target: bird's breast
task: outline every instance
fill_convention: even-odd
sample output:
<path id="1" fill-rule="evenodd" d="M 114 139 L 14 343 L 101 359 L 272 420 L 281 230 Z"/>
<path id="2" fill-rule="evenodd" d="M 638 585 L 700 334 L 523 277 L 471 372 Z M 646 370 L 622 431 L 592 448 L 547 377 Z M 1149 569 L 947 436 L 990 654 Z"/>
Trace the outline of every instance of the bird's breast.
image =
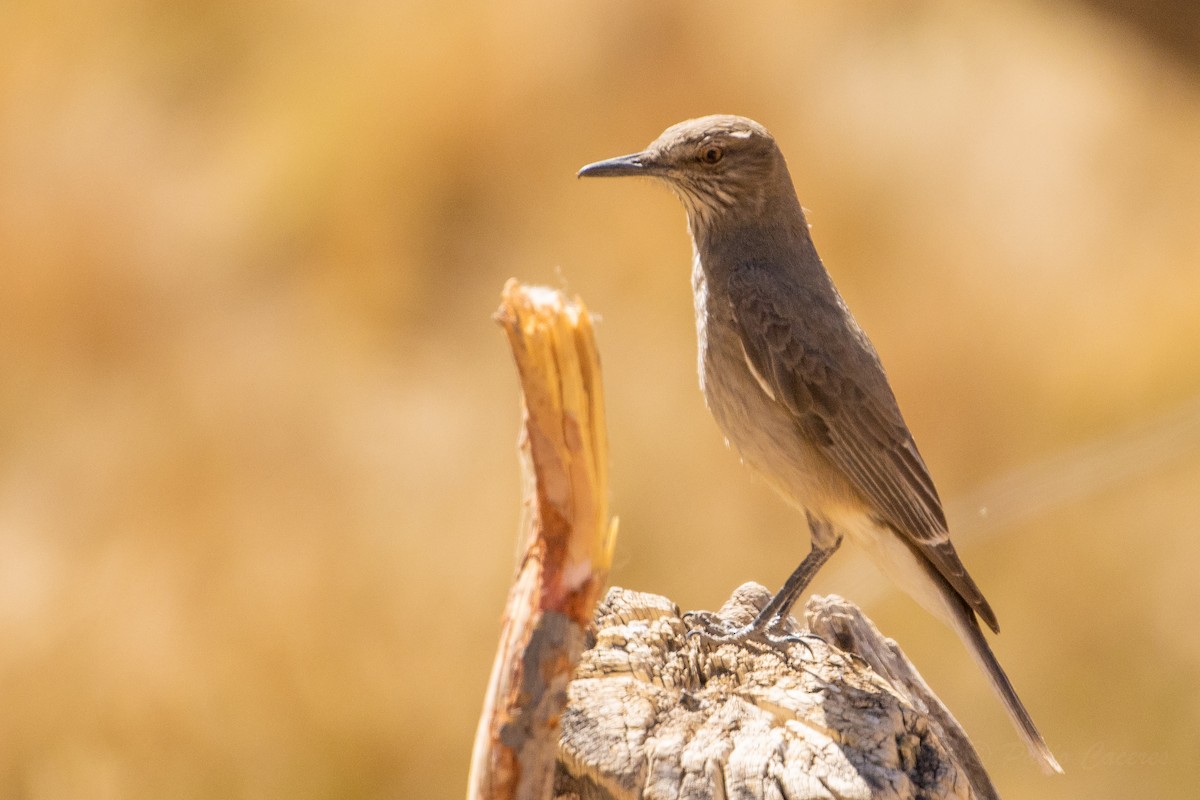
<path id="1" fill-rule="evenodd" d="M 857 496 L 842 474 L 803 432 L 791 412 L 772 393 L 763 376 L 757 375 L 749 362 L 727 297 L 698 269 L 694 279 L 700 384 L 708 407 L 731 448 L 751 467 L 792 504 L 818 512 L 859 506 Z"/>

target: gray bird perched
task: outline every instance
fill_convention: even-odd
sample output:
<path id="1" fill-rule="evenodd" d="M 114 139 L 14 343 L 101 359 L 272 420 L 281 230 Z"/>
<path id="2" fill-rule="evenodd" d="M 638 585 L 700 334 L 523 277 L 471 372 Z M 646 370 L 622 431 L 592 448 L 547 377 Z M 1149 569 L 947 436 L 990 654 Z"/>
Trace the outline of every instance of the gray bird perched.
<path id="1" fill-rule="evenodd" d="M 978 618 L 998 633 L 996 616 L 956 553 L 936 489 L 901 414 L 876 351 L 847 308 L 817 254 L 783 156 L 770 132 L 744 117 L 721 115 L 686 121 L 670 127 L 642 152 L 589 164 L 579 176 L 648 176 L 664 180 L 685 205 L 694 247 L 693 282 L 699 349 L 700 382 L 708 406 L 731 446 L 785 498 L 807 514 L 812 550 L 750 626 L 714 637 L 739 639 L 766 634 L 788 611 L 846 535 L 866 550 L 886 573 L 919 602 L 958 633 L 1000 697 L 1031 753 L 1047 770 L 1062 771 L 984 638 Z"/>

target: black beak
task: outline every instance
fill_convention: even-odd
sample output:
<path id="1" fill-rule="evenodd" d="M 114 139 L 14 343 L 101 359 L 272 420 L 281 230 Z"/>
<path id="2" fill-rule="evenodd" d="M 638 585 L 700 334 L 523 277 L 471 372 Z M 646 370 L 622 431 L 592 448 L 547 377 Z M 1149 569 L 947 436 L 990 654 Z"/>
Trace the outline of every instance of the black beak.
<path id="1" fill-rule="evenodd" d="M 611 177 L 637 175 L 654 175 L 659 173 L 659 167 L 648 153 L 643 152 L 618 157 L 597 162 L 588 165 L 579 170 L 578 177 Z"/>

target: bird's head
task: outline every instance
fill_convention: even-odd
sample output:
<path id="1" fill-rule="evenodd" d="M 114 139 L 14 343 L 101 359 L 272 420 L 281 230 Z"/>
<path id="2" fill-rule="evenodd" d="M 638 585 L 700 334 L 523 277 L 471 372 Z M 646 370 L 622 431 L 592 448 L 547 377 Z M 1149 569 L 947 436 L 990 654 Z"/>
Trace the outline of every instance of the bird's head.
<path id="1" fill-rule="evenodd" d="M 684 203 L 694 227 L 712 227 L 732 213 L 736 216 L 762 214 L 770 202 L 795 196 L 783 157 L 771 134 L 760 124 L 744 117 L 729 115 L 715 115 L 681 122 L 667 129 L 643 151 L 590 164 L 579 170 L 579 177 L 600 177 L 642 175 L 665 180 Z"/>

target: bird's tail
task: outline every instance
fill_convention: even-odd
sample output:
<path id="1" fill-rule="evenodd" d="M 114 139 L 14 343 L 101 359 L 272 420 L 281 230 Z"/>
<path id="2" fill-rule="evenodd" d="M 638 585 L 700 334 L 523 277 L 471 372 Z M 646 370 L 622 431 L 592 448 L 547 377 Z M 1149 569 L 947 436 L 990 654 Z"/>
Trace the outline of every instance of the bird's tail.
<path id="1" fill-rule="evenodd" d="M 951 613 L 951 624 L 965 644 L 973 659 L 988 679 L 1034 759 L 1038 761 L 1047 773 L 1063 773 L 1063 770 L 1046 743 L 991 649 L 972 610 L 946 582 L 940 581 L 946 605 Z"/>
<path id="2" fill-rule="evenodd" d="M 852 522 L 842 524 L 867 550 L 884 572 L 928 611 L 951 627 L 963 641 L 975 662 L 988 679 L 1034 759 L 1049 773 L 1063 771 L 1018 696 L 987 642 L 974 612 L 969 604 L 918 547 L 891 528 L 873 523 L 865 525 Z"/>

